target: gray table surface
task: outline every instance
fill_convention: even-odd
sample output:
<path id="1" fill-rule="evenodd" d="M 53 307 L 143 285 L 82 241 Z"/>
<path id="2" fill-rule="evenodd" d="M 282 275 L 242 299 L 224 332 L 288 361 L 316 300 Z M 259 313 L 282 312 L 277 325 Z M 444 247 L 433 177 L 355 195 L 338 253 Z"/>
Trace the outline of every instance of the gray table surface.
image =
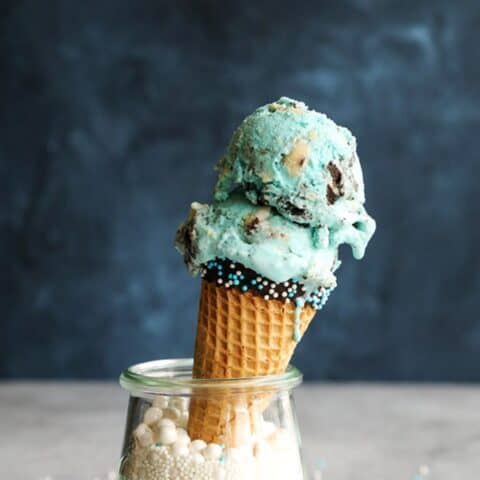
<path id="1" fill-rule="evenodd" d="M 315 476 L 324 480 L 411 480 L 424 477 L 433 480 L 480 480 L 480 387 L 457 386 L 342 384 L 303 385 L 296 393 L 298 417 L 301 425 L 306 460 L 313 466 L 321 467 L 323 474 Z M 126 411 L 127 395 L 114 383 L 0 383 L 0 479 L 5 480 L 104 480 L 116 465 L 121 445 Z M 416 476 L 421 466 L 428 475 Z"/>

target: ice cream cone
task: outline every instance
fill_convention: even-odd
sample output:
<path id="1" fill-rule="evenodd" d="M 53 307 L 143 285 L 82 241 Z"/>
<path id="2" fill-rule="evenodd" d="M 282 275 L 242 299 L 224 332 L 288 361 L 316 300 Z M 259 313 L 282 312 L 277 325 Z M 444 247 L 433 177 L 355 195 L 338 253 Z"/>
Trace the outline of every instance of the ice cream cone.
<path id="1" fill-rule="evenodd" d="M 227 379 L 270 375 L 283 373 L 288 366 L 297 343 L 294 339 L 296 308 L 294 303 L 283 300 L 271 299 L 266 300 L 262 296 L 232 288 L 227 288 L 203 279 L 201 290 L 193 372 L 194 378 L 213 379 Z M 254 432 L 260 415 L 268 404 L 269 396 L 248 393 L 243 395 L 210 395 L 206 397 L 194 396 L 191 400 L 188 430 L 192 439 L 200 438 L 208 442 L 213 442 L 237 447 L 249 434 Z M 305 305 L 300 312 L 300 335 L 304 334 L 316 311 L 311 305 Z"/>
<path id="2" fill-rule="evenodd" d="M 219 379 L 265 376 L 284 372 L 300 339 L 317 311 L 323 307 L 336 283 L 336 271 L 340 263 L 337 253 L 341 244 L 350 244 L 354 258 L 361 259 L 375 228 L 375 222 L 366 211 L 363 179 L 354 137 L 348 129 L 337 125 L 325 115 L 308 108 L 304 103 L 282 96 L 278 101 L 259 107 L 241 123 L 217 166 L 218 178 L 212 204 L 192 203 L 189 215 L 177 230 L 176 245 L 191 273 L 203 277 L 193 374 L 196 378 Z M 253 430 L 272 397 L 270 392 L 219 395 L 217 387 L 203 396 L 203 387 L 193 392 L 188 428 L 191 437 L 232 446 L 237 444 Z"/>

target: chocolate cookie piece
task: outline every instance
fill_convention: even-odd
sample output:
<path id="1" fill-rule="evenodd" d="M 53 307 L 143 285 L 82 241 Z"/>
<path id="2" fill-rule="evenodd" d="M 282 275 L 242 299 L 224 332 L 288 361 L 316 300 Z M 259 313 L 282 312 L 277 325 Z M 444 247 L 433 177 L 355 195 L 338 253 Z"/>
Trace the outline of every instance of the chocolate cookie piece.
<path id="1" fill-rule="evenodd" d="M 198 253 L 198 249 L 197 245 L 195 241 L 196 234 L 195 227 L 195 218 L 196 212 L 192 209 L 189 217 L 187 221 L 177 230 L 176 237 L 176 245 L 182 245 L 183 249 L 182 253 L 184 258 L 184 262 L 189 266 L 192 264 L 194 259 Z"/>
<path id="2" fill-rule="evenodd" d="M 327 198 L 328 204 L 332 205 L 339 198 L 344 194 L 343 187 L 343 176 L 341 170 L 332 162 L 330 162 L 327 167 L 331 177 L 331 182 L 327 186 Z"/>

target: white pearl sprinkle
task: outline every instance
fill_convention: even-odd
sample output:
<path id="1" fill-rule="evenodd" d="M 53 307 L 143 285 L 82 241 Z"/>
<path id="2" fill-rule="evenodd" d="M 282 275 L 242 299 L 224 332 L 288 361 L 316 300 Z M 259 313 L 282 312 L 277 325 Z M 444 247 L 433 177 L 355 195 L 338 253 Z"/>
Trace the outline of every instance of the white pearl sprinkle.
<path id="1" fill-rule="evenodd" d="M 242 451 L 241 448 L 237 448 L 231 447 L 232 448 L 227 448 L 225 454 L 228 459 L 235 462 L 240 462 L 245 459 Z"/>
<path id="2" fill-rule="evenodd" d="M 189 454 L 189 450 L 188 447 L 180 443 L 176 442 L 172 447 L 172 452 L 174 456 L 186 456 Z"/>
<path id="3" fill-rule="evenodd" d="M 262 283 L 264 284 L 262 285 L 268 285 L 268 281 L 266 280 L 265 279 Z"/>
<path id="4" fill-rule="evenodd" d="M 287 292 L 282 292 L 282 297 L 285 297 L 283 298 L 287 297 Z"/>
<path id="5" fill-rule="evenodd" d="M 220 278 L 218 278 L 217 281 L 218 284 L 223 284 L 223 280 Z"/>
<path id="6" fill-rule="evenodd" d="M 162 411 L 160 408 L 156 407 L 151 407 L 146 410 L 146 411 L 144 415 L 144 423 L 150 426 L 158 422 L 162 417 Z"/>
<path id="7" fill-rule="evenodd" d="M 169 402 L 169 406 L 181 410 L 185 410 L 187 407 L 187 399 L 183 397 L 173 397 Z"/>
<path id="8" fill-rule="evenodd" d="M 276 292 L 274 292 L 273 295 L 274 298 L 278 298 L 279 294 Z"/>
<path id="9" fill-rule="evenodd" d="M 178 419 L 177 424 L 179 427 L 184 429 L 187 428 L 188 422 L 188 411 L 184 411 L 181 416 L 179 420 Z"/>
<path id="10" fill-rule="evenodd" d="M 158 438 L 160 443 L 164 445 L 169 445 L 175 443 L 177 439 L 177 432 L 175 428 L 176 427 L 162 426 L 159 430 Z"/>
<path id="11" fill-rule="evenodd" d="M 147 447 L 153 444 L 153 432 L 146 424 L 142 423 L 140 424 L 139 424 L 134 433 L 139 445 L 142 447 Z"/>
<path id="12" fill-rule="evenodd" d="M 197 440 L 192 441 L 190 445 L 190 449 L 193 453 L 193 451 L 199 452 L 205 449 L 207 446 L 206 442 L 202 441 L 204 440 L 197 439 Z"/>
<path id="13" fill-rule="evenodd" d="M 256 280 L 257 282 L 261 282 L 262 281 L 262 277 L 257 277 Z"/>
<path id="14" fill-rule="evenodd" d="M 243 273 L 239 270 L 237 270 L 236 273 L 237 276 L 239 276 Z"/>
<path id="15" fill-rule="evenodd" d="M 195 464 L 201 464 L 205 462 L 205 458 L 199 453 L 197 452 L 193 454 L 191 458 Z"/>
<path id="16" fill-rule="evenodd" d="M 269 285 L 273 288 L 277 287 L 276 286 L 276 283 L 273 282 Z"/>
<path id="17" fill-rule="evenodd" d="M 188 434 L 185 429 L 181 428 L 177 428 L 177 444 L 181 444 L 185 446 L 188 446 L 190 443 L 190 438 Z"/>
<path id="18" fill-rule="evenodd" d="M 226 470 L 221 467 L 220 467 L 215 471 L 214 476 L 214 480 L 226 480 L 227 477 L 225 476 L 227 475 L 225 471 Z"/>
<path id="19" fill-rule="evenodd" d="M 265 300 L 269 300 L 270 296 L 269 295 L 265 295 L 264 298 Z"/>
<path id="20" fill-rule="evenodd" d="M 181 415 L 180 411 L 176 408 L 174 407 L 169 407 L 163 410 L 163 415 L 166 419 L 170 419 L 175 422 L 175 421 L 179 420 L 179 419 Z"/>
<path id="21" fill-rule="evenodd" d="M 287 280 L 285 283 L 284 281 L 284 286 L 288 287 L 289 286 L 289 282 Z"/>
<path id="22" fill-rule="evenodd" d="M 288 298 L 286 298 L 285 303 L 290 303 L 290 299 Z"/>
<path id="23" fill-rule="evenodd" d="M 210 460 L 214 460 L 219 459 L 222 453 L 222 447 L 219 445 L 214 443 L 210 443 L 202 453 L 205 458 Z"/>
<path id="24" fill-rule="evenodd" d="M 270 289 L 268 293 L 270 294 L 270 295 L 274 293 L 274 290 L 272 289 Z"/>
<path id="25" fill-rule="evenodd" d="M 163 418 L 158 422 L 158 426 L 161 427 L 168 427 L 175 428 L 175 424 L 171 419 L 167 418 Z"/>
<path id="26" fill-rule="evenodd" d="M 168 397 L 162 396 L 158 396 L 154 398 L 152 405 L 161 409 L 163 409 L 167 407 L 168 405 Z"/>
<path id="27" fill-rule="evenodd" d="M 230 266 L 231 269 L 234 269 L 235 268 L 235 264 L 233 263 L 231 263 Z"/>

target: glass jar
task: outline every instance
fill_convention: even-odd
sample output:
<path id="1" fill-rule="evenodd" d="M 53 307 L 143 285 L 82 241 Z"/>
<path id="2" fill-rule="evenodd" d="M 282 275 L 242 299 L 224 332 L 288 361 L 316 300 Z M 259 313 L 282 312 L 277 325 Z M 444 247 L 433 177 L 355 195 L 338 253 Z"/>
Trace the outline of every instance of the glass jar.
<path id="1" fill-rule="evenodd" d="M 301 459 L 300 440 L 291 390 L 302 382 L 302 374 L 291 365 L 284 374 L 262 377 L 222 380 L 192 379 L 192 359 L 174 359 L 142 363 L 129 368 L 122 373 L 120 380 L 122 387 L 129 391 L 130 397 L 120 471 L 121 480 L 306 480 Z M 194 438 L 190 438 L 189 432 L 196 432 Z"/>

